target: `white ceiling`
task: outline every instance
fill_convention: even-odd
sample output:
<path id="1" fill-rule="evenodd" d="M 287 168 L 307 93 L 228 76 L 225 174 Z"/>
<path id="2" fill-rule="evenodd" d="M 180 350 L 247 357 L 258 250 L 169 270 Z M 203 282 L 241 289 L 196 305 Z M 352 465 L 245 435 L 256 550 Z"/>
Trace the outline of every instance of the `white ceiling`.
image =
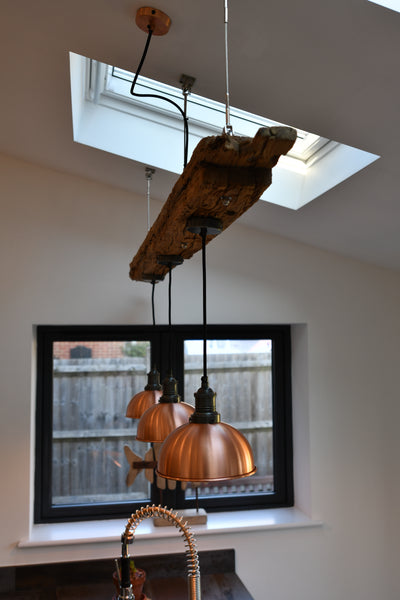
<path id="1" fill-rule="evenodd" d="M 379 155 L 381 159 L 296 212 L 261 201 L 240 219 L 252 226 L 379 265 L 400 270 L 400 151 L 398 141 L 400 130 L 400 15 L 365 0 L 252 0 L 229 0 L 229 34 L 231 103 L 235 106 Z M 2 0 L 0 6 L 1 87 L 0 102 L 0 151 L 30 161 L 144 193 L 143 165 L 72 142 L 68 50 L 135 71 L 147 36 L 134 24 L 135 10 L 146 3 L 130 0 L 35 0 Z M 152 6 L 167 12 L 173 21 L 168 36 L 153 38 L 142 74 L 176 86 L 181 72 L 196 76 L 195 93 L 224 101 L 224 55 L 223 0 L 156 0 Z M 152 184 L 152 196 L 165 200 L 176 178 L 172 174 L 157 172 Z"/>

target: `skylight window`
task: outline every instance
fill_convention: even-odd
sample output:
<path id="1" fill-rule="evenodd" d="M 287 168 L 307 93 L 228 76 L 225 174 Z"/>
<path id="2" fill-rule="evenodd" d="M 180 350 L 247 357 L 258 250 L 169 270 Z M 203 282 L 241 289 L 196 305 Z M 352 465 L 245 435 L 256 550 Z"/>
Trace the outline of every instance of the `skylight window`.
<path id="1" fill-rule="evenodd" d="M 389 9 L 398 12 L 400 12 L 400 0 L 369 0 L 369 1 Z"/>
<path id="2" fill-rule="evenodd" d="M 179 175 L 183 168 L 183 126 L 181 114 L 164 101 L 151 98 L 136 98 L 129 93 L 134 74 L 70 52 L 72 113 L 74 141 L 125 157 L 134 161 Z M 273 184 L 261 195 L 261 200 L 297 210 L 380 157 L 298 129 L 298 139 L 288 155 L 282 156 L 273 171 Z M 189 120 L 189 160 L 193 150 L 203 137 L 221 134 L 225 125 L 225 105 L 192 93 L 188 98 L 187 112 Z M 253 137 L 260 127 L 283 125 L 278 122 L 231 107 L 231 122 L 234 134 Z M 140 93 L 151 93 L 169 97 L 183 107 L 182 90 L 140 76 L 134 90 Z"/>
<path id="3" fill-rule="evenodd" d="M 188 115 L 190 122 L 205 125 L 214 130 L 216 134 L 221 134 L 225 124 L 225 104 L 191 93 L 188 97 Z M 288 156 L 303 162 L 303 167 L 307 168 L 308 161 L 312 162 L 321 148 L 328 144 L 329 140 L 313 134 L 297 129 L 297 139 Z M 233 127 L 234 134 L 253 137 L 260 127 L 281 126 L 281 123 L 232 107 L 230 111 L 231 123 Z M 121 95 L 132 101 L 134 99 L 130 94 L 130 88 L 134 77 L 134 73 L 115 67 L 107 66 L 105 91 Z M 181 89 L 155 81 L 151 79 L 139 76 L 135 88 L 140 93 L 158 94 L 164 96 L 168 96 L 183 107 L 182 93 Z M 161 101 L 153 100 L 153 106 L 164 106 Z M 151 99 L 143 98 L 142 101 L 151 103 Z M 169 112 L 173 112 L 173 108 L 168 108 Z"/>

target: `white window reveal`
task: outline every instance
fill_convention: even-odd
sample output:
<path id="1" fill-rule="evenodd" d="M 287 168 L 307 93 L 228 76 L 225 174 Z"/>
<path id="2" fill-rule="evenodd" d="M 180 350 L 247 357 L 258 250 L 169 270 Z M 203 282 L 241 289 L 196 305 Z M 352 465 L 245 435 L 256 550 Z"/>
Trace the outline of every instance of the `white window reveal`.
<path id="1" fill-rule="evenodd" d="M 70 52 L 72 109 L 74 140 L 81 143 L 148 165 L 177 174 L 181 174 L 183 167 L 183 125 L 180 113 L 164 101 L 152 98 L 137 98 L 129 94 L 134 74 L 119 68 L 103 64 Z M 262 200 L 297 210 L 377 159 L 376 155 L 298 129 L 298 139 L 287 156 L 282 156 L 273 172 L 273 185 L 261 196 Z M 188 97 L 187 113 L 189 120 L 189 158 L 200 139 L 206 136 L 221 134 L 225 124 L 225 105 L 192 93 Z M 254 136 L 260 127 L 282 125 L 278 122 L 231 107 L 231 122 L 236 135 Z M 183 97 L 181 89 L 140 76 L 135 87 L 137 93 L 151 93 L 169 97 L 183 108 Z"/>

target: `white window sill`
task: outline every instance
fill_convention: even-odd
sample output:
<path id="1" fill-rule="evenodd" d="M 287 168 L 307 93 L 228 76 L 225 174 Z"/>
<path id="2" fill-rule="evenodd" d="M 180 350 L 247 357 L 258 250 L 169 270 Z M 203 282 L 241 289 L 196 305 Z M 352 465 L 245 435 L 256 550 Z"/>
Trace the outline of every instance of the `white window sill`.
<path id="1" fill-rule="evenodd" d="M 209 535 L 277 529 L 298 528 L 321 526 L 323 522 L 314 520 L 295 508 L 281 508 L 275 509 L 255 510 L 208 514 L 208 522 L 204 525 L 195 525 L 191 526 L 197 537 Z M 19 548 L 71 545 L 119 541 L 128 519 L 113 520 L 91 521 L 34 525 L 28 538 L 21 540 L 18 544 Z M 135 533 L 135 539 L 154 539 L 176 537 L 182 534 L 174 527 L 155 527 L 151 518 L 142 522 Z"/>

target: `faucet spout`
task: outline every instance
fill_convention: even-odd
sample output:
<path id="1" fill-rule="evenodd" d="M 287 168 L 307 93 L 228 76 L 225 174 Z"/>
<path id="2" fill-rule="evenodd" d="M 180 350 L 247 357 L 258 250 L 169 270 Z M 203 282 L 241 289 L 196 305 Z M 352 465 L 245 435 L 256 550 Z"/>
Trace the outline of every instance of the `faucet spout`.
<path id="1" fill-rule="evenodd" d="M 183 516 L 179 517 L 177 513 L 168 508 L 154 505 L 139 508 L 129 519 L 121 537 L 122 541 L 122 549 L 121 566 L 122 568 L 119 600 L 134 600 L 134 596 L 131 588 L 129 579 L 126 579 L 123 567 L 124 563 L 129 561 L 128 544 L 132 543 L 137 526 L 145 519 L 155 517 L 160 517 L 170 522 L 174 525 L 182 532 L 184 539 L 187 562 L 188 596 L 189 600 L 201 600 L 200 579 L 200 569 L 196 545 L 196 541 L 190 529 L 187 524 L 183 522 Z"/>

